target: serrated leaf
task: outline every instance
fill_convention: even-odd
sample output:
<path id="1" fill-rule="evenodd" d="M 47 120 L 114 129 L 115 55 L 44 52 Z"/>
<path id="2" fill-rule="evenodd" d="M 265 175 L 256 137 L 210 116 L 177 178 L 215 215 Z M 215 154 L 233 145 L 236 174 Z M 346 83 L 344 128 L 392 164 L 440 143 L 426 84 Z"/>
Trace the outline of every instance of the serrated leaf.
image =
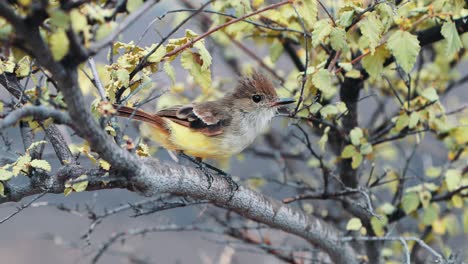
<path id="1" fill-rule="evenodd" d="M 361 154 L 357 154 L 352 157 L 352 161 L 351 166 L 353 169 L 357 169 L 361 164 L 363 159 L 363 156 Z"/>
<path id="2" fill-rule="evenodd" d="M 204 44 L 204 41 L 199 41 L 194 44 L 194 47 L 198 49 L 200 57 L 202 61 L 202 65 L 201 70 L 204 71 L 208 70 L 208 69 L 212 62 L 212 58 L 210 54 L 206 48 Z"/>
<path id="3" fill-rule="evenodd" d="M 41 169 L 45 171 L 50 172 L 51 170 L 51 165 L 47 162 L 48 161 L 35 159 L 30 162 L 31 167 L 38 169 Z"/>
<path id="4" fill-rule="evenodd" d="M 59 61 L 65 57 L 69 50 L 69 47 L 70 43 L 65 31 L 66 30 L 60 29 L 58 29 L 58 30 L 50 35 L 49 40 L 49 47 L 51 51 L 53 58 L 55 61 Z"/>
<path id="5" fill-rule="evenodd" d="M 175 83 L 176 78 L 175 73 L 174 67 L 168 62 L 170 61 L 166 61 L 164 64 L 163 68 L 165 72 L 169 77 L 171 80 L 172 85 L 176 84 Z"/>
<path id="6" fill-rule="evenodd" d="M 405 72 L 409 73 L 413 67 L 416 62 L 418 55 L 420 51 L 420 46 L 419 41 L 416 36 L 406 31 L 398 30 L 391 35 L 387 41 L 387 45 L 394 57 L 396 61 L 401 67 Z"/>
<path id="7" fill-rule="evenodd" d="M 355 146 L 356 146 L 360 145 L 361 141 L 361 137 L 362 139 L 364 135 L 362 129 L 358 127 L 356 127 L 351 130 L 349 135 L 350 137 L 351 143 Z"/>
<path id="8" fill-rule="evenodd" d="M 357 154 L 358 154 L 357 150 L 356 149 L 353 145 L 346 145 L 341 154 L 341 157 L 344 158 L 351 158 Z"/>
<path id="9" fill-rule="evenodd" d="M 0 180 L 4 181 L 8 181 L 10 179 L 14 176 L 16 175 L 13 172 L 0 168 Z"/>
<path id="10" fill-rule="evenodd" d="M 330 35 L 330 43 L 333 49 L 336 51 L 342 50 L 346 48 L 347 46 L 346 37 L 346 33 L 344 29 L 342 28 L 334 27 L 331 32 Z"/>
<path id="11" fill-rule="evenodd" d="M 443 25 L 441 29 L 441 33 L 444 37 L 446 40 L 446 55 L 449 56 L 453 56 L 453 54 L 459 51 L 463 46 L 459 35 L 457 31 L 455 23 L 452 21 L 448 21 L 443 24 Z"/>
<path id="12" fill-rule="evenodd" d="M 28 169 L 30 161 L 31 161 L 31 156 L 27 154 L 24 155 L 19 157 L 15 163 L 14 163 L 12 171 L 14 175 L 18 175 L 22 170 L 24 170 Z"/>
<path id="13" fill-rule="evenodd" d="M 316 0 L 300 0 L 292 2 L 296 5 L 296 7 L 298 12 L 305 24 L 306 28 L 310 30 L 314 25 L 314 24 L 317 20 L 318 9 L 317 2 Z"/>
<path id="14" fill-rule="evenodd" d="M 460 187 L 461 182 L 462 178 L 462 174 L 461 170 L 457 169 L 448 169 L 445 175 L 445 181 L 447 186 L 447 190 L 449 191 L 453 191 Z"/>
<path id="15" fill-rule="evenodd" d="M 362 223 L 360 219 L 355 217 L 349 220 L 346 226 L 346 230 L 355 231 L 359 230 L 362 226 Z"/>
<path id="16" fill-rule="evenodd" d="M 370 50 L 372 55 L 380 41 L 383 28 L 382 22 L 380 20 L 377 16 L 375 12 L 370 12 L 372 13 L 367 13 L 367 15 L 365 19 L 363 19 L 360 23 L 360 28 L 361 32 L 368 42 Z"/>
<path id="17" fill-rule="evenodd" d="M 369 74 L 371 77 L 376 78 L 380 77 L 381 74 L 384 68 L 384 63 L 386 59 L 390 57 L 390 52 L 384 47 L 386 46 L 380 46 L 382 47 L 378 47 L 375 51 L 374 54 L 366 56 L 362 59 L 362 64 L 364 68 Z"/>
<path id="18" fill-rule="evenodd" d="M 319 69 L 312 77 L 312 82 L 322 93 L 322 94 L 325 98 L 329 98 L 333 96 L 336 92 L 336 88 L 332 86 L 331 80 L 332 82 L 332 76 L 330 72 L 324 69 Z"/>
<path id="19" fill-rule="evenodd" d="M 409 192 L 404 195 L 401 203 L 403 211 L 407 214 L 408 214 L 416 210 L 419 206 L 420 202 L 418 194 L 415 192 Z"/>
<path id="20" fill-rule="evenodd" d="M 207 90 L 211 89 L 211 72 L 209 68 L 207 70 L 203 71 L 200 64 L 198 55 L 188 50 L 184 50 L 181 55 L 181 64 L 184 69 L 188 70 L 190 74 L 194 79 L 197 84 L 203 89 Z"/>
<path id="21" fill-rule="evenodd" d="M 37 147 L 44 144 L 47 144 L 47 141 L 43 140 L 39 141 L 38 141 L 31 144 L 26 150 L 27 153 L 32 152 L 30 151 Z"/>
<path id="22" fill-rule="evenodd" d="M 315 23 L 313 27 L 312 36 L 312 44 L 315 48 L 316 47 L 322 43 L 324 42 L 325 38 L 329 36 L 333 28 L 329 20 L 327 19 L 322 19 Z"/>

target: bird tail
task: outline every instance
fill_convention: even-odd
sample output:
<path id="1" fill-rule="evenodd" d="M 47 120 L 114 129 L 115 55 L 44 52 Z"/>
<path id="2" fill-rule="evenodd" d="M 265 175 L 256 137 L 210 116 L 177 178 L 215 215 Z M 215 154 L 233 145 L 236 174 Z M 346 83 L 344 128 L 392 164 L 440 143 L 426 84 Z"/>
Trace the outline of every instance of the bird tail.
<path id="1" fill-rule="evenodd" d="M 119 116 L 124 117 L 141 121 L 151 124 L 159 128 L 163 129 L 167 131 L 167 129 L 165 125 L 165 122 L 162 117 L 145 112 L 145 111 L 130 107 L 114 104 L 114 108 L 116 109 L 118 117 Z"/>

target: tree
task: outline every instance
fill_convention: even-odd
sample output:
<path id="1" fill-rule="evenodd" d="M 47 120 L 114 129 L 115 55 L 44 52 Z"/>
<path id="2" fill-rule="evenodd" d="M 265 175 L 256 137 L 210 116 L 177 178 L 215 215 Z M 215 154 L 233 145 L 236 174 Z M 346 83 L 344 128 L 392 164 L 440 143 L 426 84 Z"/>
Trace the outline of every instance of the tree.
<path id="1" fill-rule="evenodd" d="M 181 0 L 185 8 L 169 11 L 159 19 L 174 13 L 185 16 L 160 42 L 148 47 L 141 47 L 138 41 L 127 43 L 117 41 L 118 37 L 145 12 L 161 1 L 45 1 L 12 0 L 0 2 L 0 39 L 3 53 L 0 66 L 0 82 L 11 96 L 11 100 L 0 101 L 0 129 L 6 150 L 10 151 L 7 137 L 2 131 L 11 126 L 19 127 L 25 150 L 15 149 L 16 158 L 4 157 L 0 169 L 0 203 L 17 202 L 28 196 L 38 195 L 33 201 L 48 193 L 65 194 L 114 188 L 124 189 L 154 198 L 93 216 L 89 234 L 106 216 L 134 208 L 139 216 L 179 207 L 208 203 L 237 214 L 240 218 L 218 212 L 206 214 L 206 220 L 216 220 L 217 229 L 201 224 L 192 226 L 162 226 L 123 231 L 112 236 L 95 255 L 93 262 L 97 261 L 112 244 L 129 236 L 161 231 L 194 230 L 204 232 L 218 232 L 256 247 L 288 263 L 305 263 L 297 254 L 312 254 L 314 246 L 327 254 L 314 261 L 329 263 L 391 263 L 434 260 L 447 263 L 460 262 L 463 257 L 459 247 L 451 247 L 445 243 L 462 232 L 460 226 L 467 226 L 468 216 L 465 206 L 467 193 L 467 135 L 466 118 L 461 117 L 467 105 L 450 105 L 442 101 L 467 82 L 466 71 L 460 65 L 466 55 L 468 20 L 465 1 L 338 1 L 292 0 L 269 4 L 264 1 L 209 1 L 201 5 L 195 1 Z M 155 100 L 172 104 L 188 101 L 188 92 L 176 80 L 174 65 L 181 64 L 199 88 L 196 100 L 207 100 L 221 94 L 221 78 L 212 75 L 212 53 L 208 46 L 219 51 L 223 61 L 238 75 L 259 68 L 278 82 L 280 94 L 296 97 L 297 103 L 289 115 L 291 125 L 287 132 L 272 130 L 265 135 L 267 139 L 263 149 L 253 146 L 244 154 L 275 160 L 283 170 L 265 177 L 242 177 L 239 190 L 231 190 L 225 178 L 213 172 L 214 182 L 209 186 L 205 172 L 190 164 L 183 165 L 150 157 L 155 145 L 136 140 L 125 134 L 124 126 L 114 116 L 113 103 L 142 107 Z M 253 231 L 260 227 L 248 225 L 247 219 L 260 223 L 264 229 L 278 229 L 306 240 L 311 246 L 307 249 L 285 248 L 274 244 L 268 236 L 258 237 Z M 271 184 L 292 188 L 296 194 L 291 197 L 270 197 L 259 192 Z M 155 76 L 167 76 L 172 82 L 171 93 L 178 96 L 166 97 L 154 86 Z M 70 146 L 56 125 L 64 125 L 83 140 L 85 144 Z M 53 168 L 41 154 L 45 144 L 51 144 L 62 166 Z M 173 37 L 186 22 L 199 21 L 201 30 L 187 29 L 181 38 Z M 234 46 L 254 62 L 255 66 L 228 51 Z M 93 56 L 107 53 L 107 62 L 96 65 Z M 413 161 L 423 155 L 433 158 L 430 164 Z M 12 181 L 14 177 L 28 178 L 27 185 Z M 85 166 L 78 161 L 91 158 L 95 165 Z M 257 50 L 267 49 L 269 53 L 264 59 Z M 36 140 L 43 130 L 46 140 Z M 94 102 L 85 101 L 84 90 Z M 435 144 L 437 149 L 420 149 Z M 141 137 L 148 137 L 142 127 Z M 16 213 L 30 205 L 20 206 Z"/>

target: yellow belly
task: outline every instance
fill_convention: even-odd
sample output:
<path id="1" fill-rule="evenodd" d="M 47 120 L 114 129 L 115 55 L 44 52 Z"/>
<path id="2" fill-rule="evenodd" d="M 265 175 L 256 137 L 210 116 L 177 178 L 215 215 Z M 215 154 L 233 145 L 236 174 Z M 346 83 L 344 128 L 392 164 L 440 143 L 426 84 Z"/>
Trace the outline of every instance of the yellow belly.
<path id="1" fill-rule="evenodd" d="M 224 159 L 231 156 L 236 153 L 229 152 L 229 148 L 223 147 L 221 136 L 208 136 L 176 123 L 168 119 L 165 119 L 167 128 L 170 130 L 170 135 L 158 128 L 151 127 L 151 139 L 157 142 L 166 149 L 176 151 L 182 151 L 188 155 L 201 158 Z"/>

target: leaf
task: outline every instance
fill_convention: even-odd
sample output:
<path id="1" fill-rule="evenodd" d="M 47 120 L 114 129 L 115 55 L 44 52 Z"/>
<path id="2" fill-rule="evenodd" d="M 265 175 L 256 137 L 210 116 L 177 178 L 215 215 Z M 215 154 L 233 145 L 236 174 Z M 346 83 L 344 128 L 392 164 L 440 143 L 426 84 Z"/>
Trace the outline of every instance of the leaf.
<path id="1" fill-rule="evenodd" d="M 197 84 L 203 89 L 207 90 L 211 89 L 211 71 L 208 69 L 204 71 L 202 69 L 199 60 L 199 55 L 192 52 L 193 51 L 186 50 L 181 53 L 181 64 L 184 69 L 188 70 L 190 74 L 194 79 Z"/>
<path id="2" fill-rule="evenodd" d="M 99 159 L 99 164 L 102 169 L 106 171 L 110 171 L 109 170 L 111 166 L 111 164 L 106 161 L 102 159 Z"/>
<path id="3" fill-rule="evenodd" d="M 425 89 L 419 94 L 423 97 L 432 102 L 433 101 L 437 101 L 439 98 L 437 92 L 433 87 Z"/>
<path id="4" fill-rule="evenodd" d="M 363 155 L 366 155 L 372 152 L 373 150 L 372 145 L 370 143 L 366 142 L 367 143 L 363 143 L 360 147 L 360 148 L 359 152 Z"/>
<path id="5" fill-rule="evenodd" d="M 416 62 L 417 57 L 420 51 L 420 46 L 419 41 L 416 36 L 406 31 L 398 30 L 391 35 L 387 41 L 387 45 L 390 50 L 395 58 L 397 62 L 406 73 L 410 72 Z"/>
<path id="6" fill-rule="evenodd" d="M 202 61 L 202 65 L 201 70 L 204 71 L 208 70 L 208 69 L 212 62 L 212 58 L 210 54 L 206 48 L 204 44 L 204 41 L 199 41 L 194 44 L 194 47 L 198 49 L 200 57 Z"/>
<path id="7" fill-rule="evenodd" d="M 385 235 L 385 227 L 388 223 L 388 221 L 387 217 L 384 216 L 380 219 L 374 216 L 371 219 L 371 225 L 376 235 L 376 236 L 381 237 Z"/>
<path id="8" fill-rule="evenodd" d="M 351 165 L 353 169 L 357 169 L 360 165 L 362 163 L 363 157 L 361 154 L 357 154 L 352 157 L 352 163 Z"/>
<path id="9" fill-rule="evenodd" d="M 362 64 L 364 68 L 369 74 L 372 78 L 376 78 L 380 77 L 381 73 L 383 72 L 384 66 L 383 67 L 385 60 L 391 56 L 390 52 L 384 47 L 386 46 L 382 46 L 377 48 L 376 48 L 375 52 L 371 55 L 365 56 L 362 60 Z"/>
<path id="10" fill-rule="evenodd" d="M 70 11 L 70 15 L 71 23 L 72 27 L 75 32 L 81 32 L 85 30 L 88 25 L 86 16 L 81 13 L 78 9 L 73 9 Z"/>
<path id="11" fill-rule="evenodd" d="M 315 48 L 316 47 L 324 42 L 325 38 L 329 36 L 333 28 L 328 19 L 322 19 L 314 24 L 312 34 L 312 44 Z"/>
<path id="12" fill-rule="evenodd" d="M 10 179 L 14 176 L 16 175 L 13 172 L 0 168 L 0 180 L 4 181 L 8 181 Z"/>
<path id="13" fill-rule="evenodd" d="M 328 104 L 322 108 L 321 107 L 320 113 L 324 119 L 328 117 L 329 116 L 334 116 L 338 114 L 338 110 L 336 106 Z"/>
<path id="14" fill-rule="evenodd" d="M 462 174 L 461 170 L 457 169 L 448 169 L 445 175 L 445 181 L 447 185 L 447 190 L 449 191 L 453 191 L 460 187 L 461 182 L 462 178 Z"/>
<path id="15" fill-rule="evenodd" d="M 394 128 L 396 132 L 399 132 L 409 125 L 409 117 L 405 112 L 403 115 L 399 116 L 396 120 L 395 124 L 395 128 Z"/>
<path id="16" fill-rule="evenodd" d="M 4 187 L 3 183 L 0 182 L 0 195 L 1 197 L 5 197 L 4 191 Z"/>
<path id="17" fill-rule="evenodd" d="M 440 176 L 442 171 L 442 168 L 440 167 L 429 167 L 425 172 L 426 176 L 432 178 L 436 178 Z"/>
<path id="18" fill-rule="evenodd" d="M 459 35 L 457 31 L 455 23 L 452 21 L 448 21 L 443 24 L 443 25 L 441 29 L 441 33 L 446 40 L 446 55 L 449 56 L 453 56 L 453 54 L 459 51 L 463 46 Z"/>
<path id="19" fill-rule="evenodd" d="M 356 146 L 360 145 L 361 143 L 361 138 L 363 138 L 363 132 L 361 128 L 357 127 L 354 127 L 350 132 L 350 139 L 352 144 Z"/>
<path id="20" fill-rule="evenodd" d="M 383 204 L 378 208 L 386 215 L 389 215 L 393 213 L 394 212 L 396 208 L 390 203 L 387 202 Z"/>
<path id="21" fill-rule="evenodd" d="M 346 227 L 346 230 L 355 231 L 359 230 L 362 226 L 362 223 L 360 219 L 355 217 L 349 220 Z"/>
<path id="22" fill-rule="evenodd" d="M 318 144 L 320 148 L 321 151 L 325 151 L 325 148 L 328 141 L 328 132 L 330 131 L 330 127 L 326 127 L 322 136 L 318 142 Z"/>
<path id="23" fill-rule="evenodd" d="M 58 30 L 50 35 L 49 40 L 49 45 L 53 58 L 55 61 L 59 61 L 65 57 L 69 50 L 69 47 L 70 43 L 68 38 L 65 32 L 66 31 L 62 29 L 58 29 Z"/>
<path id="24" fill-rule="evenodd" d="M 17 64 L 15 71 L 16 76 L 19 77 L 25 77 L 29 75 L 30 73 L 31 66 L 30 57 L 28 56 L 24 56 L 24 57 L 20 59 L 20 60 Z"/>
<path id="25" fill-rule="evenodd" d="M 410 115 L 408 124 L 408 128 L 411 129 L 415 128 L 419 121 L 419 117 L 420 118 L 419 112 L 412 112 Z"/>
<path id="26" fill-rule="evenodd" d="M 143 4 L 143 0 L 128 0 L 127 3 L 126 7 L 127 11 L 131 13 L 132 12 L 134 11 Z"/>
<path id="27" fill-rule="evenodd" d="M 334 27 L 331 32 L 330 35 L 330 43 L 333 49 L 336 51 L 342 50 L 346 48 L 347 46 L 346 37 L 346 33 L 344 29 L 342 28 L 340 28 Z"/>
<path id="28" fill-rule="evenodd" d="M 150 63 L 159 63 L 162 59 L 166 53 L 166 49 L 162 45 L 157 49 L 148 57 L 147 61 Z M 153 50 L 157 45 L 158 44 L 154 44 L 150 46 L 150 47 L 146 49 L 147 53 L 145 54 L 149 54 L 149 52 Z"/>
<path id="29" fill-rule="evenodd" d="M 360 23 L 360 28 L 361 32 L 363 35 L 367 40 L 369 44 L 369 47 L 371 51 L 371 54 L 374 54 L 376 48 L 380 41 L 383 28 L 382 22 L 380 20 L 377 16 L 375 12 L 371 12 L 373 13 L 368 13 L 365 19 L 363 19 Z"/>
<path id="30" fill-rule="evenodd" d="M 117 26 L 117 23 L 113 21 L 110 21 L 99 26 L 99 27 L 96 32 L 95 39 L 96 37 L 96 41 L 99 41 L 103 39 L 107 36 L 114 31 Z"/>
<path id="31" fill-rule="evenodd" d="M 47 144 L 47 141 L 43 140 L 39 141 L 37 141 L 31 144 L 26 150 L 27 154 L 28 153 L 32 152 L 30 151 L 41 145 L 46 144 Z"/>
<path id="32" fill-rule="evenodd" d="M 0 112 L 1 114 L 4 110 L 4 106 L 3 102 L 0 101 Z"/>
<path id="33" fill-rule="evenodd" d="M 341 157 L 344 158 L 351 158 L 358 153 L 356 149 L 353 145 L 346 145 L 341 154 Z"/>
<path id="34" fill-rule="evenodd" d="M 338 24 L 346 28 L 346 27 L 350 26 L 353 20 L 354 12 L 355 14 L 354 10 L 350 10 L 352 11 L 346 11 L 341 13 L 339 17 Z"/>
<path id="35" fill-rule="evenodd" d="M 316 0 L 299 0 L 292 2 L 295 4 L 301 19 L 303 20 L 307 29 L 311 29 L 314 25 L 317 20 L 318 9 L 317 2 Z"/>
<path id="36" fill-rule="evenodd" d="M 174 67 L 168 62 L 170 61 L 166 61 L 164 64 L 163 68 L 165 72 L 169 77 L 171 80 L 172 85 L 176 84 L 175 83 L 176 78 L 175 73 Z"/>
<path id="37" fill-rule="evenodd" d="M 30 162 L 31 167 L 38 169 L 41 169 L 45 171 L 50 172 L 51 170 L 51 165 L 47 162 L 48 161 L 35 159 Z"/>
<path id="38" fill-rule="evenodd" d="M 401 204 L 402 206 L 403 211 L 407 214 L 408 214 L 416 210 L 418 207 L 420 203 L 419 197 L 417 193 L 415 192 L 409 192 L 403 196 Z"/>
<path id="39" fill-rule="evenodd" d="M 312 78 L 312 82 L 322 93 L 322 94 L 325 98 L 329 98 L 336 94 L 336 88 L 332 86 L 331 80 L 332 76 L 330 72 L 324 69 L 320 69 L 314 74 Z"/>
<path id="40" fill-rule="evenodd" d="M 86 178 L 87 180 L 87 175 L 82 175 L 75 179 L 75 181 L 84 180 L 73 184 L 72 187 L 75 192 L 80 192 L 85 191 L 88 185 L 88 181 L 84 181 Z"/>
<path id="41" fill-rule="evenodd" d="M 271 61 L 274 63 L 277 61 L 282 54 L 284 50 L 284 46 L 283 46 L 282 42 L 277 39 L 274 39 L 272 44 L 270 46 L 269 53 Z"/>
<path id="42" fill-rule="evenodd" d="M 434 204 L 432 204 L 426 208 L 425 209 L 423 213 L 422 223 L 425 225 L 430 225 L 438 218 L 439 214 L 438 207 Z"/>
<path id="43" fill-rule="evenodd" d="M 31 156 L 27 154 L 24 155 L 19 157 L 15 163 L 14 162 L 13 170 L 12 170 L 14 175 L 18 175 L 22 170 L 27 170 L 29 166 L 29 162 L 31 161 Z"/>

